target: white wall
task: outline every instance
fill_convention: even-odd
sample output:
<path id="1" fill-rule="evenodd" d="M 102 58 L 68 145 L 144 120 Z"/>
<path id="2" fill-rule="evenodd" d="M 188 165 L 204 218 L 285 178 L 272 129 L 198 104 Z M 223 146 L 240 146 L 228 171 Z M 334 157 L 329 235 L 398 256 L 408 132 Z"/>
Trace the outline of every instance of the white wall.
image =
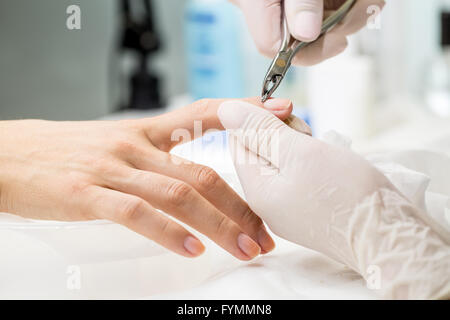
<path id="1" fill-rule="evenodd" d="M 381 79 L 380 83 L 382 92 L 387 96 L 407 93 L 414 96 L 420 96 L 424 77 L 429 63 L 438 52 L 439 34 L 439 10 L 447 0 L 388 0 L 383 16 L 378 55 Z"/>

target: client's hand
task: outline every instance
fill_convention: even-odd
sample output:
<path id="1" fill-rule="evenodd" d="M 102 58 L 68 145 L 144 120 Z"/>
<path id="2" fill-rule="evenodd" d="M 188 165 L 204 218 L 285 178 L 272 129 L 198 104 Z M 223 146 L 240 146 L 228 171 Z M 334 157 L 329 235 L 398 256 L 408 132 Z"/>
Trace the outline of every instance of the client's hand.
<path id="1" fill-rule="evenodd" d="M 368 281 L 375 274 L 383 297 L 408 298 L 443 298 L 450 293 L 450 249 L 446 241 L 425 223 L 419 211 L 397 191 L 387 178 L 361 157 L 347 149 L 334 146 L 310 137 L 306 128 L 298 127 L 303 133 L 294 130 L 266 111 L 242 102 L 226 102 L 219 108 L 218 115 L 224 127 L 230 130 L 230 145 L 233 159 L 249 205 L 268 225 L 276 234 L 293 242 L 321 252 L 347 265 L 363 275 Z"/>
<path id="2" fill-rule="evenodd" d="M 214 128 L 223 129 L 217 117 L 217 109 L 224 100 L 213 99 L 198 101 L 185 108 L 153 118 L 133 120 L 116 121 L 57 122 L 37 120 L 0 121 L 0 211 L 13 213 L 24 217 L 37 219 L 72 220 L 107 219 L 121 224 L 157 242 L 176 253 L 189 257 L 198 256 L 205 249 L 200 241 L 181 225 L 157 211 L 159 209 L 196 229 L 210 238 L 239 259 L 246 260 L 273 249 L 274 243 L 266 231 L 260 218 L 255 215 L 244 201 L 212 169 L 180 159 L 168 153 L 173 146 L 194 136 L 194 121 L 201 122 L 203 131 Z M 266 101 L 264 106 L 283 119 L 287 118 L 292 110 L 292 103 L 282 99 Z M 176 129 L 187 133 L 182 141 L 171 137 Z M 263 107 L 257 98 L 246 100 Z"/>

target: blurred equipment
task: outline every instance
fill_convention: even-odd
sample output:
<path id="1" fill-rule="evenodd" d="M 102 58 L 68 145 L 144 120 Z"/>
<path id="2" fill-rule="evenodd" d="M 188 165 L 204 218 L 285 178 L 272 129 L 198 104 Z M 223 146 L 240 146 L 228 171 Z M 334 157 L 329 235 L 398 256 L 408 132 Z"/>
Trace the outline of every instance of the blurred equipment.
<path id="1" fill-rule="evenodd" d="M 243 70 L 243 56 L 240 44 L 241 34 L 240 18 L 237 8 L 226 0 L 189 0 L 186 7 L 185 20 L 185 40 L 187 59 L 189 93 L 194 100 L 205 98 L 238 98 L 244 96 Z"/>
<path id="2" fill-rule="evenodd" d="M 315 42 L 302 42 L 291 37 L 287 24 L 286 19 L 283 19 L 283 37 L 281 47 L 268 70 L 263 82 L 262 97 L 262 102 L 264 102 L 271 97 L 280 84 L 291 65 L 291 62 L 299 50 Z M 324 21 L 322 27 L 321 36 L 331 29 L 345 17 L 356 1 L 357 0 L 347 0 L 338 10 Z"/>
<path id="3" fill-rule="evenodd" d="M 426 101 L 428 106 L 436 115 L 444 117 L 450 117 L 450 11 L 445 11 L 441 13 L 441 50 L 439 56 L 432 62 L 428 79 L 426 95 Z"/>
<path id="4" fill-rule="evenodd" d="M 354 36 L 349 39 L 349 45 L 346 51 L 337 57 L 307 69 L 307 84 L 308 105 L 310 109 L 313 133 L 320 137 L 330 130 L 335 130 L 351 138 L 357 143 L 359 139 L 369 138 L 375 127 L 374 108 L 375 92 L 374 65 L 372 57 L 361 53 L 359 39 Z"/>
<path id="5" fill-rule="evenodd" d="M 163 104 L 160 91 L 160 82 L 159 76 L 149 70 L 149 57 L 161 48 L 161 43 L 155 28 L 152 6 L 150 0 L 141 0 L 137 1 L 125 0 L 121 0 L 122 4 L 121 8 L 122 38 L 121 42 L 120 53 L 127 51 L 132 51 L 135 55 L 137 62 L 136 68 L 131 75 L 128 75 L 129 89 L 129 93 L 124 106 L 123 109 L 151 109 L 162 108 Z"/>

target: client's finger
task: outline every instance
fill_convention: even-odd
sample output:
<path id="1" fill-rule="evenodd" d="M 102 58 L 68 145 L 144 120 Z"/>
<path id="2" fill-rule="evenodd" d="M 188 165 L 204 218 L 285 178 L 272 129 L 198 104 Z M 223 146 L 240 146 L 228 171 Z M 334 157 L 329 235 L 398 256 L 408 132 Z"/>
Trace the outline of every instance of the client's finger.
<path id="1" fill-rule="evenodd" d="M 176 179 L 182 180 L 193 187 L 207 200 L 223 213 L 239 225 L 243 231 L 259 244 L 264 253 L 274 250 L 275 244 L 267 232 L 261 219 L 251 210 L 246 202 L 212 169 L 208 167 L 190 162 L 177 156 L 160 151 L 155 151 L 150 155 L 137 157 L 132 161 L 134 166 L 142 170 L 154 172 Z M 297 122 L 292 119 L 291 122 Z"/>
<path id="2" fill-rule="evenodd" d="M 249 260 L 257 256 L 260 252 L 260 246 L 248 236 L 243 231 L 237 224 L 219 210 L 207 200 L 189 184 L 183 181 L 165 176 L 156 173 L 133 169 L 130 168 L 117 173 L 108 183 L 110 187 L 122 192 L 126 192 L 145 200 L 153 206 L 169 214 L 179 220 L 187 224 L 208 237 L 233 255 L 237 258 L 243 260 Z"/>
<path id="3" fill-rule="evenodd" d="M 156 242 L 174 252 L 187 257 L 196 257 L 204 252 L 204 246 L 196 237 L 184 228 L 174 221 L 156 211 L 154 208 L 141 198 L 110 189 L 94 186 L 85 195 L 88 205 L 85 213 L 99 218 L 116 222 Z"/>
<path id="4" fill-rule="evenodd" d="M 181 109 L 152 118 L 138 120 L 144 128 L 153 145 L 164 151 L 168 151 L 176 145 L 180 143 L 184 143 L 203 134 L 208 130 L 213 129 L 223 130 L 224 129 L 217 117 L 217 110 L 222 103 L 232 99 L 204 99 L 195 102 Z M 293 106 L 291 101 L 286 99 L 271 99 L 262 104 L 259 97 L 240 99 L 248 103 L 271 111 L 274 115 L 283 120 L 287 118 L 291 114 Z M 172 138 L 174 133 L 178 136 L 182 136 L 187 138 L 181 141 Z M 181 129 L 184 134 L 179 134 Z"/>

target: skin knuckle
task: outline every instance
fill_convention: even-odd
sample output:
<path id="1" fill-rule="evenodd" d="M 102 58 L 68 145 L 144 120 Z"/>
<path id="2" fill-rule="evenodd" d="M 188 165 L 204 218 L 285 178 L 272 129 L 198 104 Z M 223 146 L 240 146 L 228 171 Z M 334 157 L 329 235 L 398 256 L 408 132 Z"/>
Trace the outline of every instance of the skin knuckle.
<path id="1" fill-rule="evenodd" d="M 251 207 L 247 207 L 243 214 L 242 213 L 241 217 L 243 224 L 258 227 L 263 225 L 262 219 L 257 216 L 250 208 Z"/>
<path id="2" fill-rule="evenodd" d="M 232 227 L 230 221 L 224 216 L 222 216 L 217 222 L 216 226 L 215 227 L 215 233 L 218 237 L 222 237 L 229 233 L 229 231 Z"/>
<path id="3" fill-rule="evenodd" d="M 100 177 L 104 177 L 113 174 L 116 172 L 118 165 L 116 164 L 110 159 L 106 157 L 97 157 L 99 158 L 92 157 L 92 158 L 87 164 L 91 170 L 91 174 Z"/>
<path id="4" fill-rule="evenodd" d="M 221 179 L 219 175 L 212 169 L 208 167 L 204 166 L 202 166 L 198 169 L 197 170 L 196 179 L 201 188 L 205 188 L 209 189 L 217 186 L 219 182 Z"/>
<path id="5" fill-rule="evenodd" d="M 125 224 L 138 218 L 140 215 L 145 204 L 143 200 L 137 199 L 132 199 L 122 202 L 122 203 L 118 211 L 118 215 L 117 218 L 120 223 L 124 223 Z"/>
<path id="6" fill-rule="evenodd" d="M 90 186 L 91 185 L 80 176 L 72 174 L 72 176 L 67 184 L 68 192 L 70 197 L 73 198 L 77 197 L 84 194 Z"/>
<path id="7" fill-rule="evenodd" d="M 158 229 L 158 231 L 155 238 L 159 241 L 161 242 L 165 242 L 170 236 L 170 224 L 171 224 L 170 220 L 166 219 L 160 226 Z"/>
<path id="8" fill-rule="evenodd" d="M 133 142 L 125 140 L 116 140 L 113 144 L 113 148 L 116 153 L 121 154 L 132 154 L 138 152 L 138 146 Z"/>
<path id="9" fill-rule="evenodd" d="M 176 206 L 180 205 L 184 202 L 188 201 L 192 193 L 192 187 L 185 183 L 181 181 L 175 181 L 171 183 L 170 183 L 167 189 L 167 196 L 169 203 Z"/>
<path id="10" fill-rule="evenodd" d="M 132 175 L 134 181 L 138 181 L 140 185 L 143 185 L 150 186 L 155 184 L 153 177 L 144 171 L 138 171 L 140 172 L 136 172 Z"/>
<path id="11" fill-rule="evenodd" d="M 194 107 L 193 110 L 195 115 L 198 115 L 198 117 L 201 117 L 209 111 L 210 101 L 212 100 L 205 98 L 203 99 L 201 99 L 196 102 Z"/>

